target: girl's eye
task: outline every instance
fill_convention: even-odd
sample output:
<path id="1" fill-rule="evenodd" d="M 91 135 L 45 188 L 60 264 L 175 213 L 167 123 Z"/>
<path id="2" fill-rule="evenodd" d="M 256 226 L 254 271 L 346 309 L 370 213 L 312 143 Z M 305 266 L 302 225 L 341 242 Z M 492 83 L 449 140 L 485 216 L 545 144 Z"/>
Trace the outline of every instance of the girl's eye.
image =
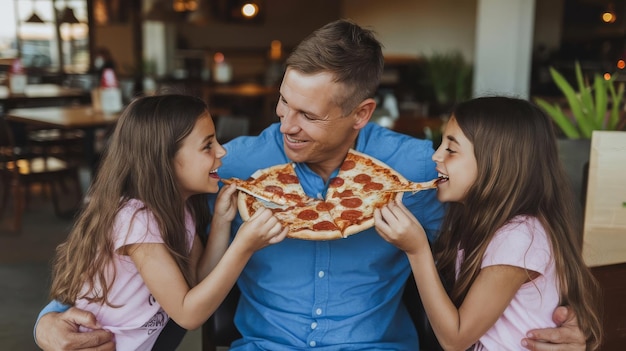
<path id="1" fill-rule="evenodd" d="M 449 148 L 444 149 L 449 153 L 452 154 L 457 152 Z"/>
<path id="2" fill-rule="evenodd" d="M 210 142 L 206 144 L 203 148 L 203 150 L 210 150 L 212 147 L 212 142 Z"/>

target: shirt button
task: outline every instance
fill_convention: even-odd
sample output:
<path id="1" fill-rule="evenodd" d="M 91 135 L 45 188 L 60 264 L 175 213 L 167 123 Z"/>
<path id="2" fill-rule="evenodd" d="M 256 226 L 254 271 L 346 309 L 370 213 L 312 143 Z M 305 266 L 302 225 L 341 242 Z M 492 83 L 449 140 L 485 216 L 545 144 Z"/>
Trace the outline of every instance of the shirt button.
<path id="1" fill-rule="evenodd" d="M 321 315 L 322 314 L 322 310 L 323 309 L 320 308 L 316 309 L 315 313 L 318 315 Z"/>
<path id="2" fill-rule="evenodd" d="M 318 273 L 318 277 L 321 278 L 323 278 L 325 276 L 325 272 L 323 271 L 319 271 Z"/>
<path id="3" fill-rule="evenodd" d="M 310 328 L 313 330 L 317 328 L 318 324 L 317 322 L 313 322 L 312 324 L 311 322 Z"/>
<path id="4" fill-rule="evenodd" d="M 309 343 L 310 347 L 315 347 L 316 346 L 316 342 L 314 341 L 310 341 Z"/>

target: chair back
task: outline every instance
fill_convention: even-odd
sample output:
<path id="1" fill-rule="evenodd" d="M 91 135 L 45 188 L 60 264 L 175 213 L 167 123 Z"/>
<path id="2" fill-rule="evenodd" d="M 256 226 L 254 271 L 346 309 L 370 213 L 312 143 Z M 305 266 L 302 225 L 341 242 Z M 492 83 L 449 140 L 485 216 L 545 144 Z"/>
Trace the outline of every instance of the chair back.
<path id="1" fill-rule="evenodd" d="M 15 146 L 12 131 L 8 123 L 4 118 L 0 117 L 0 169 L 3 171 L 7 170 L 9 163 L 14 165 L 16 160 L 15 151 Z"/>

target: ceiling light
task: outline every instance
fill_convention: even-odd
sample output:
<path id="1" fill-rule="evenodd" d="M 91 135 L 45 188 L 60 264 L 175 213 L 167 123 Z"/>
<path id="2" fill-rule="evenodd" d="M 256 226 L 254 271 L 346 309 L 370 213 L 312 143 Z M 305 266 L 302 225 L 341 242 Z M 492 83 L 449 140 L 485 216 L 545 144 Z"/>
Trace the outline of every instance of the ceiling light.
<path id="1" fill-rule="evenodd" d="M 33 12 L 30 17 L 26 20 L 25 19 L 25 23 L 37 23 L 41 24 L 42 23 L 46 23 L 36 14 L 37 13 L 33 11 Z"/>
<path id="2" fill-rule="evenodd" d="M 60 19 L 60 23 L 76 24 L 81 23 L 77 18 L 74 13 L 73 9 L 69 8 L 70 7 L 65 7 L 62 12 L 61 18 Z"/>

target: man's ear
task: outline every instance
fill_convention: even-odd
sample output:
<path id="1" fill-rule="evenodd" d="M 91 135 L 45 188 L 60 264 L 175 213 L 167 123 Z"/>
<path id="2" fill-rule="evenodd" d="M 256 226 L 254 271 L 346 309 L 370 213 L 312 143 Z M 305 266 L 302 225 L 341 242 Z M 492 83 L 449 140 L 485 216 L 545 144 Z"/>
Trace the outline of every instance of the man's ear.
<path id="1" fill-rule="evenodd" d="M 361 102 L 357 107 L 354 112 L 355 120 L 354 128 L 359 130 L 364 127 L 370 120 L 373 113 L 376 108 L 376 102 L 373 98 L 368 98 Z"/>

